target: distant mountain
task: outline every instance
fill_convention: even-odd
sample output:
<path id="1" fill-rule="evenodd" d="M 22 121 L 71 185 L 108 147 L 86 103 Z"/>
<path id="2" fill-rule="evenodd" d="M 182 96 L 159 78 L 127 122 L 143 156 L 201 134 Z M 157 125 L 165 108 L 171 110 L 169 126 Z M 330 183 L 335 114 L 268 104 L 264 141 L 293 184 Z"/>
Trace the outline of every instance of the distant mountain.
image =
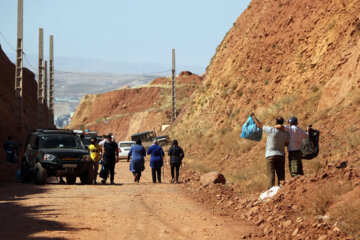
<path id="1" fill-rule="evenodd" d="M 165 75 L 171 75 L 171 64 L 156 63 L 148 62 L 139 63 L 135 63 L 116 61 L 111 61 L 95 59 L 69 58 L 65 57 L 56 57 L 54 60 L 55 65 L 55 69 L 60 71 L 81 72 L 93 72 L 125 74 L 153 74 L 153 73 Z M 189 71 L 202 75 L 205 71 L 205 67 L 190 65 L 189 66 L 183 65 L 178 65 L 176 70 L 178 74 L 182 71 Z M 24 66 L 36 72 L 37 70 L 37 61 L 38 63 L 37 55 L 30 55 L 26 55 L 26 59 L 24 62 Z M 8 56 L 14 63 L 15 54 L 9 52 Z"/>

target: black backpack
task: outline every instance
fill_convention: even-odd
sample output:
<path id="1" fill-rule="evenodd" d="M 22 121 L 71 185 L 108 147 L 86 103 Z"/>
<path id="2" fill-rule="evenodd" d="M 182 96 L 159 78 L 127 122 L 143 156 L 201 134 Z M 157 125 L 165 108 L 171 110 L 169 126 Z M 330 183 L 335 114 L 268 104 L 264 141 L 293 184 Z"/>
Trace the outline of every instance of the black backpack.
<path id="1" fill-rule="evenodd" d="M 301 150 L 302 154 L 302 158 L 305 159 L 309 160 L 314 158 L 317 157 L 317 156 L 319 152 L 319 141 L 320 131 L 318 130 L 313 129 L 309 129 L 309 138 L 303 140 Z"/>

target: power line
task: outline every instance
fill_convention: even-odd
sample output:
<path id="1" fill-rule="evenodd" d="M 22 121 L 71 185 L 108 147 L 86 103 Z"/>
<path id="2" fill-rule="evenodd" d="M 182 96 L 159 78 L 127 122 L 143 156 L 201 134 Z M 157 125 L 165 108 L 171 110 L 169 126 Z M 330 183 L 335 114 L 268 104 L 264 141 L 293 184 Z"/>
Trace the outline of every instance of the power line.
<path id="1" fill-rule="evenodd" d="M 27 58 L 26 56 L 27 56 L 25 52 L 23 50 L 22 54 L 23 52 L 24 58 L 25 60 L 30 67 L 32 71 L 36 72 L 36 68 L 34 67 L 33 66 Z M 12 50 L 16 52 L 17 51 L 9 42 L 1 31 L 0 30 L 0 34 L 5 41 L 5 42 Z"/>
<path id="2" fill-rule="evenodd" d="M 32 71 L 33 69 L 33 72 L 36 72 L 36 68 L 32 66 L 32 65 L 29 60 L 28 60 L 26 56 L 27 56 L 24 51 L 23 54 L 25 60 L 29 65 Z"/>
<path id="3" fill-rule="evenodd" d="M 10 48 L 16 52 L 16 50 L 9 42 L 0 30 L 0 34 Z"/>

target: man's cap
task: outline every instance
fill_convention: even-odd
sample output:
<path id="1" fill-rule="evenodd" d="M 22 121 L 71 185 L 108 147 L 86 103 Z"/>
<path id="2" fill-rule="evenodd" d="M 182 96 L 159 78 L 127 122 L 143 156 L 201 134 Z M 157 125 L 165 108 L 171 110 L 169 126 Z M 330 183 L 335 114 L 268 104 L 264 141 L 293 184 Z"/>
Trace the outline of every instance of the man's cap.
<path id="1" fill-rule="evenodd" d="M 288 120 L 288 124 L 289 123 L 292 125 L 297 125 L 298 121 L 296 117 L 292 117 Z"/>

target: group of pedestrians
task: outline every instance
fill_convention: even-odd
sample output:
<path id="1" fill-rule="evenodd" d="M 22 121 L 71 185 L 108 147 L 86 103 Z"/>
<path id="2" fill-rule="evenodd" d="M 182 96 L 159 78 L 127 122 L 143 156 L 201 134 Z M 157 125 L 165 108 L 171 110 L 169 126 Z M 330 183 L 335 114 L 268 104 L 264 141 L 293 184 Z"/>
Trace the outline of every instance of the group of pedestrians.
<path id="1" fill-rule="evenodd" d="M 284 127 L 284 118 L 280 116 L 276 117 L 274 126 L 265 126 L 256 118 L 254 113 L 250 114 L 258 128 L 262 129 L 267 134 L 267 138 L 265 155 L 267 162 L 268 188 L 275 186 L 275 174 L 276 172 L 279 187 L 285 179 L 285 147 L 287 147 L 288 153 L 289 170 L 292 177 L 303 175 L 302 154 L 301 150 L 302 141 L 309 137 L 309 125 L 306 132 L 298 126 L 298 119 L 295 117 L 291 117 L 288 121 L 289 125 Z"/>
<path id="2" fill-rule="evenodd" d="M 129 152 L 127 161 L 130 162 L 129 170 L 131 171 L 134 177 L 134 182 L 139 183 L 143 172 L 145 169 L 145 160 L 146 154 L 151 155 L 150 162 L 150 166 L 152 170 L 152 177 L 153 183 L 161 183 L 161 170 L 164 164 L 164 159 L 165 155 L 163 150 L 156 139 L 153 141 L 153 145 L 149 147 L 147 153 L 143 146 L 140 138 L 131 148 Z M 95 137 L 91 139 L 91 143 L 88 149 L 93 163 L 95 172 L 94 183 L 96 183 L 99 166 L 100 163 L 102 166 L 99 175 L 102 179 L 101 183 L 105 185 L 109 174 L 110 176 L 110 183 L 114 184 L 115 165 L 119 160 L 118 147 L 110 135 L 103 136 L 103 140 L 98 144 Z M 172 178 L 171 183 L 179 183 L 179 169 L 182 163 L 182 161 L 185 155 L 183 149 L 178 145 L 178 141 L 174 140 L 168 152 L 169 157 L 170 157 L 171 173 Z"/>

